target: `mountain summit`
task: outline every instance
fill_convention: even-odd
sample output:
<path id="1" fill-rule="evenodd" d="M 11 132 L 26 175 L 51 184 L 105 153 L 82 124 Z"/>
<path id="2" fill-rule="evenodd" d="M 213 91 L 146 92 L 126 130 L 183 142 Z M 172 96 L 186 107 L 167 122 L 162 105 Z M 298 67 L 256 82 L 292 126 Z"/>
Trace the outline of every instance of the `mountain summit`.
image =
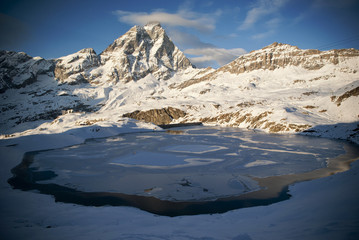
<path id="1" fill-rule="evenodd" d="M 189 60 L 174 44 L 169 38 L 164 30 L 159 23 L 149 23 L 143 27 L 139 26 L 134 26 L 126 33 L 117 39 L 103 51 L 99 56 L 91 49 L 86 49 L 82 50 L 77 53 L 57 59 L 56 76 L 61 82 L 75 83 L 80 82 L 85 80 L 89 82 L 96 80 L 96 82 L 116 82 L 120 81 L 124 82 L 128 82 L 132 80 L 138 80 L 150 74 L 156 78 L 165 80 L 171 77 L 173 73 L 179 70 L 183 70 L 189 67 L 194 67 Z"/>

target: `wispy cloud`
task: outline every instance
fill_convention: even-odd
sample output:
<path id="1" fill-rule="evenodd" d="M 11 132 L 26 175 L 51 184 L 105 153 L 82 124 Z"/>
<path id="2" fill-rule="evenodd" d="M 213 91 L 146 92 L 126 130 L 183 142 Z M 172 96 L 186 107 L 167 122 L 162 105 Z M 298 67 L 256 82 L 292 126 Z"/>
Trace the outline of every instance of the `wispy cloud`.
<path id="1" fill-rule="evenodd" d="M 216 46 L 210 43 L 204 42 L 197 36 L 186 32 L 180 31 L 176 29 L 170 29 L 169 28 L 168 33 L 171 39 L 176 45 L 181 46 L 185 46 L 188 48 L 212 48 Z"/>
<path id="2" fill-rule="evenodd" d="M 293 24 L 297 24 L 301 22 L 307 18 L 309 17 L 310 13 L 310 11 L 306 11 L 299 14 L 299 15 L 293 18 Z"/>
<path id="3" fill-rule="evenodd" d="M 175 13 L 169 13 L 162 10 L 155 10 L 148 12 L 134 12 L 119 10 L 114 12 L 117 16 L 119 21 L 129 24 L 133 24 L 144 25 L 149 22 L 157 21 L 164 25 L 171 39 L 176 45 L 183 46 L 185 54 L 193 55 L 190 59 L 197 67 L 217 66 L 221 66 L 228 63 L 246 52 L 245 50 L 241 48 L 229 49 L 219 48 L 210 43 L 204 42 L 197 36 L 196 36 L 183 29 L 189 29 L 196 30 L 203 34 L 208 35 L 214 31 L 217 18 L 223 14 L 222 10 L 218 9 L 210 13 L 200 13 L 192 10 L 192 1 L 185 1 Z"/>
<path id="4" fill-rule="evenodd" d="M 250 37 L 255 40 L 262 39 L 266 38 L 274 34 L 276 32 L 273 30 L 268 30 L 267 32 L 259 33 L 252 36 Z"/>
<path id="5" fill-rule="evenodd" d="M 246 30 L 254 26 L 258 21 L 267 16 L 275 13 L 279 11 L 279 9 L 289 0 L 258 0 L 247 13 L 246 17 L 243 23 L 239 26 L 238 30 Z"/>
<path id="6" fill-rule="evenodd" d="M 215 18 L 209 14 L 204 14 L 191 11 L 187 11 L 183 8 L 175 13 L 168 13 L 161 10 L 157 10 L 150 12 L 134 12 L 118 10 L 114 12 L 118 16 L 119 21 L 130 24 L 135 24 L 144 25 L 149 22 L 157 21 L 164 25 L 172 27 L 184 27 L 193 28 L 201 32 L 212 32 L 215 28 Z M 217 12 L 213 14 L 221 14 Z"/>
<path id="7" fill-rule="evenodd" d="M 268 14 L 268 10 L 261 8 L 253 8 L 248 12 L 246 17 L 244 21 L 239 28 L 239 30 L 245 30 L 250 28 L 262 17 L 267 14 Z"/>
<path id="8" fill-rule="evenodd" d="M 184 53 L 190 55 L 194 55 L 193 57 L 189 57 L 192 63 L 193 63 L 198 67 L 203 67 L 212 66 L 217 67 L 226 64 L 235 59 L 239 56 L 246 53 L 246 50 L 241 48 L 229 49 L 219 48 L 213 44 L 204 42 L 200 40 L 197 36 L 187 33 L 175 30 L 170 30 L 169 34 L 175 43 L 180 45 L 190 47 L 189 49 L 184 50 Z"/>
<path id="9" fill-rule="evenodd" d="M 213 65 L 215 62 L 218 66 L 222 66 L 232 61 L 241 55 L 242 55 L 248 52 L 244 49 L 240 48 L 228 49 L 212 47 L 213 48 L 204 48 L 188 49 L 184 51 L 187 54 L 194 55 L 198 57 L 191 57 L 190 59 L 196 66 L 201 67 L 205 67 L 209 65 Z"/>
<path id="10" fill-rule="evenodd" d="M 281 22 L 281 19 L 277 17 L 275 18 L 273 18 L 269 20 L 265 23 L 268 28 L 270 29 L 274 29 L 278 27 Z"/>
<path id="11" fill-rule="evenodd" d="M 265 21 L 265 25 L 268 30 L 264 32 L 253 35 L 252 36 L 251 38 L 254 39 L 258 40 L 259 39 L 263 39 L 268 37 L 274 34 L 279 26 L 280 22 L 281 24 L 281 19 L 279 18 L 274 18 L 272 19 L 271 19 L 266 22 Z"/>

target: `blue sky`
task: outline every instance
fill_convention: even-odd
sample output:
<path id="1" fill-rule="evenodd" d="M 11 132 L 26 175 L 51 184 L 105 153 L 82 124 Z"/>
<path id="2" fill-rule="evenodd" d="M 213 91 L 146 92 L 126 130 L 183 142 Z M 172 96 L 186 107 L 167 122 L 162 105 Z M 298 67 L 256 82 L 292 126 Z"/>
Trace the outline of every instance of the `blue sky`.
<path id="1" fill-rule="evenodd" d="M 0 4 L 0 49 L 6 50 L 23 51 L 32 56 L 40 56 L 46 58 L 55 58 L 67 55 L 89 47 L 94 48 L 96 52 L 100 53 L 117 38 L 124 34 L 134 25 L 143 25 L 150 21 L 159 21 L 175 44 L 188 56 L 194 64 L 200 67 L 210 66 L 215 67 L 226 64 L 240 55 L 263 47 L 275 42 L 287 43 L 305 49 L 313 48 L 323 50 L 338 48 L 359 48 L 359 1 L 353 0 L 231 0 L 210 1 L 194 0 L 189 1 L 161 0 L 117 0 L 86 1 L 52 0 L 2 0 Z"/>

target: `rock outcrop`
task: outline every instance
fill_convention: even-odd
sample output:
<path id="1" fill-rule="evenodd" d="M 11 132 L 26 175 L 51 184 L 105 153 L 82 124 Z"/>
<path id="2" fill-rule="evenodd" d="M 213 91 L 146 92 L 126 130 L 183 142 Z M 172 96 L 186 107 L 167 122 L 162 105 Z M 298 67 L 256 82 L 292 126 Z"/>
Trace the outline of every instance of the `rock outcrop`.
<path id="1" fill-rule="evenodd" d="M 166 107 L 168 108 L 157 109 L 153 109 L 145 111 L 136 111 L 129 113 L 123 115 L 123 117 L 127 117 L 135 119 L 142 121 L 149 122 L 153 123 L 157 125 L 162 125 L 171 123 L 172 121 L 180 118 L 185 116 L 186 114 L 185 112 L 179 109 L 170 107 Z"/>
<path id="2" fill-rule="evenodd" d="M 4 51 L 0 51 L 0 93 L 4 92 L 10 88 L 21 88 L 26 86 L 37 81 L 38 76 L 42 74 L 49 74 L 51 75 L 54 68 L 54 64 L 52 61 L 46 60 L 40 57 L 36 57 L 34 58 L 22 52 Z"/>
<path id="3" fill-rule="evenodd" d="M 100 58 L 92 48 L 82 49 L 78 52 L 55 60 L 56 64 L 54 71 L 55 77 L 61 84 L 65 82 L 72 85 L 76 84 L 89 82 L 95 78 L 90 72 L 93 68 L 100 66 Z"/>

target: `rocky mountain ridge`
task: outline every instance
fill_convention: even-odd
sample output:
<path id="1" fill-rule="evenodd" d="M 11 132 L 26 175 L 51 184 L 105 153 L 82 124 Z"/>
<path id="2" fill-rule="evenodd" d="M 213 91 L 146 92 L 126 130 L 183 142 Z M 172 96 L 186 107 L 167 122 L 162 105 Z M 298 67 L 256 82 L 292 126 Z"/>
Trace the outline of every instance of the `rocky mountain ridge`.
<path id="1" fill-rule="evenodd" d="M 175 46 L 159 23 L 149 23 L 143 27 L 139 26 L 135 26 L 126 33 L 117 39 L 100 54 L 97 54 L 94 49 L 90 48 L 83 49 L 73 54 L 56 59 L 46 60 L 39 57 L 32 58 L 25 53 L 20 53 L 5 51 L 0 51 L 0 92 L 4 92 L 9 88 L 19 88 L 36 81 L 38 75 L 42 74 L 53 75 L 59 83 L 65 83 L 73 85 L 84 83 L 98 84 L 102 83 L 111 82 L 116 83 L 120 81 L 127 82 L 134 80 L 138 80 L 150 74 L 154 76 L 158 79 L 168 79 L 177 71 L 184 70 L 190 67 L 194 67 L 186 56 Z"/>
<path id="2" fill-rule="evenodd" d="M 98 56 L 93 49 L 84 49 L 74 54 L 60 58 L 56 61 L 55 76 L 61 82 L 66 82 L 73 84 L 84 82 L 96 83 L 111 82 L 117 83 L 118 81 L 127 82 L 134 80 L 138 80 L 150 74 L 154 76 L 158 79 L 169 79 L 177 70 L 184 70 L 189 67 L 194 67 L 181 51 L 177 48 L 169 38 L 159 23 L 149 23 L 143 27 L 139 26 L 134 26 L 126 33 L 117 39 L 100 54 Z"/>
<path id="3" fill-rule="evenodd" d="M 302 50 L 295 46 L 275 42 L 275 43 L 256 51 L 252 51 L 251 53 L 241 56 L 232 62 L 218 69 L 219 72 L 241 73 L 255 70 L 264 69 L 275 70 L 273 69 L 283 68 L 287 66 L 300 66 L 309 70 L 317 70 L 328 64 L 332 64 L 336 65 L 340 62 L 346 59 L 359 56 L 359 50 L 353 49 L 337 49 L 326 51 L 321 51 L 314 49 L 310 49 Z"/>
<path id="4" fill-rule="evenodd" d="M 98 125 L 116 125 L 126 117 L 153 122 L 157 124 L 201 122 L 205 124 L 264 130 L 268 132 L 304 132 L 316 135 L 327 135 L 359 142 L 358 126 L 359 114 L 359 50 L 353 49 L 332 50 L 328 51 L 305 50 L 286 44 L 275 43 L 263 48 L 241 56 L 232 62 L 218 69 L 196 69 L 179 49 L 172 42 L 159 23 L 151 23 L 143 27 L 135 26 L 115 41 L 99 55 L 91 48 L 84 49 L 76 53 L 56 59 L 48 60 L 37 57 L 33 58 L 25 54 L 5 51 L 0 51 L 0 88 L 1 108 L 0 129 L 3 136 L 52 132 L 87 125 L 94 126 L 95 133 Z M 317 126 L 335 126 L 339 123 L 348 123 L 340 133 L 328 129 L 318 130 Z"/>
<path id="5" fill-rule="evenodd" d="M 89 72 L 92 68 L 100 67 L 101 63 L 101 58 L 96 54 L 95 50 L 91 48 L 86 48 L 88 49 L 83 49 L 78 52 L 55 60 L 55 64 L 54 75 L 57 80 L 61 83 L 75 84 L 90 82 L 97 77 L 91 75 Z"/>
<path id="6" fill-rule="evenodd" d="M 6 92 L 5 91 L 10 88 L 14 88 L 17 89 L 22 88 L 36 81 L 38 76 L 42 74 L 49 74 L 53 71 L 55 66 L 53 62 L 44 59 L 40 57 L 31 57 L 23 52 L 4 51 L 0 51 L 0 93 Z"/>
<path id="7" fill-rule="evenodd" d="M 219 75 L 224 73 L 239 74 L 256 70 L 272 70 L 283 68 L 290 66 L 299 66 L 308 70 L 318 70 L 329 64 L 337 65 L 341 62 L 359 57 L 359 49 L 335 49 L 327 51 L 321 51 L 314 49 L 299 49 L 298 47 L 287 44 L 279 43 L 276 42 L 259 50 L 255 50 L 241 56 L 229 63 L 219 68 L 215 71 L 203 76 L 200 78 L 194 78 L 178 86 L 179 88 L 183 88 L 199 82 L 212 79 Z"/>

